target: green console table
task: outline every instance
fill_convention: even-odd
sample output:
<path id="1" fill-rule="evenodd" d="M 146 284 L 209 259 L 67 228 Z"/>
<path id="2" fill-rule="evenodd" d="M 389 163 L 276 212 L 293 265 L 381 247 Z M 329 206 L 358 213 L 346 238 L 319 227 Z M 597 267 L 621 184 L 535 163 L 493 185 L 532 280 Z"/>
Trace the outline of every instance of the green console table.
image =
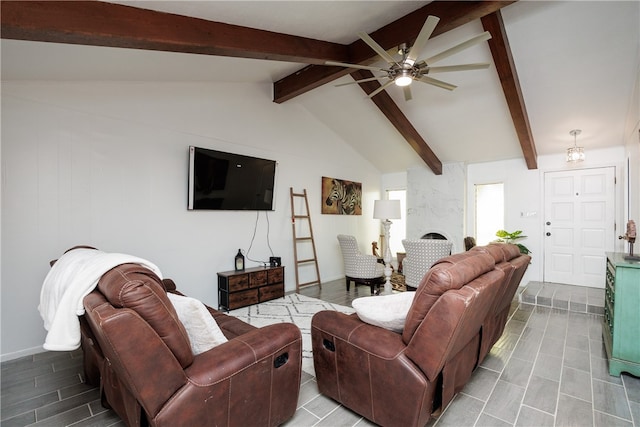
<path id="1" fill-rule="evenodd" d="M 609 374 L 615 376 L 620 376 L 621 372 L 627 372 L 640 377 L 640 262 L 624 260 L 625 253 L 606 253 L 607 260 L 604 316 L 603 321 L 603 338 L 609 364 Z"/>

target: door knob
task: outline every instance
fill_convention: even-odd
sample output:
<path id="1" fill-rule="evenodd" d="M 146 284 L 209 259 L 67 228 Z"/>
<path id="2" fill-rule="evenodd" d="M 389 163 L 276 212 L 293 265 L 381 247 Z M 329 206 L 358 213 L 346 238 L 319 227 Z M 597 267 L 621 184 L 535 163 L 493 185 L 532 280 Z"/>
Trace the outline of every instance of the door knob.
<path id="1" fill-rule="evenodd" d="M 552 233 L 548 232 L 547 231 L 546 236 L 550 236 L 551 234 Z"/>
<path id="2" fill-rule="evenodd" d="M 550 225 L 552 224 L 548 221 L 547 220 L 546 225 Z"/>

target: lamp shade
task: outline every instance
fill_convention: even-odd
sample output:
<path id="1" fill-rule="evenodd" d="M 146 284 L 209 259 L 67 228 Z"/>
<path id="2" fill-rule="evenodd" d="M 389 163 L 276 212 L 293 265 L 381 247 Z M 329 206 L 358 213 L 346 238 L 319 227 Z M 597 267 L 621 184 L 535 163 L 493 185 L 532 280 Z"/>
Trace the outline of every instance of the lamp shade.
<path id="1" fill-rule="evenodd" d="M 401 209 L 400 200 L 374 200 L 374 211 L 373 218 L 378 219 L 401 219 Z"/>

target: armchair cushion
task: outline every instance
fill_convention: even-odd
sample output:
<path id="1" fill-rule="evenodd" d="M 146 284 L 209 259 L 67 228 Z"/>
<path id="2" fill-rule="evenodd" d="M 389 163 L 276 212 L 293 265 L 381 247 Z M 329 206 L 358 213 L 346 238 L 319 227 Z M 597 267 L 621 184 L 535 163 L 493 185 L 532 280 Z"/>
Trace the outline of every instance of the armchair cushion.
<path id="1" fill-rule="evenodd" d="M 406 239 L 402 241 L 407 255 L 403 261 L 403 270 L 406 285 L 411 288 L 417 288 L 424 276 L 434 263 L 443 258 L 451 254 L 452 242 L 446 240 L 428 239 Z"/>
<path id="2" fill-rule="evenodd" d="M 415 293 L 411 292 L 404 292 L 395 294 L 379 296 L 365 297 L 358 298 L 352 301 L 352 306 L 356 311 L 359 318 L 364 322 L 396 332 L 401 333 L 404 327 L 406 317 L 413 300 Z"/>
<path id="3" fill-rule="evenodd" d="M 166 294 L 176 310 L 178 317 L 182 323 L 186 330 L 190 341 L 193 354 L 197 355 L 227 341 L 227 339 L 203 303 L 196 299 L 171 293 Z"/>
<path id="4" fill-rule="evenodd" d="M 338 235 L 337 237 L 341 248 L 345 269 L 345 276 L 356 278 L 369 279 L 383 276 L 384 265 L 380 264 L 375 256 L 361 253 L 358 247 L 358 243 L 354 236 L 346 235 Z"/>

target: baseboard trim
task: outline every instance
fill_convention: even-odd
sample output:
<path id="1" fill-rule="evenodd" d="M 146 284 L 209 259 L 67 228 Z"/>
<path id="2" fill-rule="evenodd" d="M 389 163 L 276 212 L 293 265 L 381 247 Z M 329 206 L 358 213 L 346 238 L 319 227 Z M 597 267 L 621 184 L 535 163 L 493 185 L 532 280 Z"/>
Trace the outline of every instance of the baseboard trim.
<path id="1" fill-rule="evenodd" d="M 36 354 L 41 353 L 45 351 L 43 346 L 39 346 L 21 350 L 14 352 L 2 354 L 0 356 L 0 362 L 4 362 L 16 359 L 27 356 L 30 356 Z"/>

